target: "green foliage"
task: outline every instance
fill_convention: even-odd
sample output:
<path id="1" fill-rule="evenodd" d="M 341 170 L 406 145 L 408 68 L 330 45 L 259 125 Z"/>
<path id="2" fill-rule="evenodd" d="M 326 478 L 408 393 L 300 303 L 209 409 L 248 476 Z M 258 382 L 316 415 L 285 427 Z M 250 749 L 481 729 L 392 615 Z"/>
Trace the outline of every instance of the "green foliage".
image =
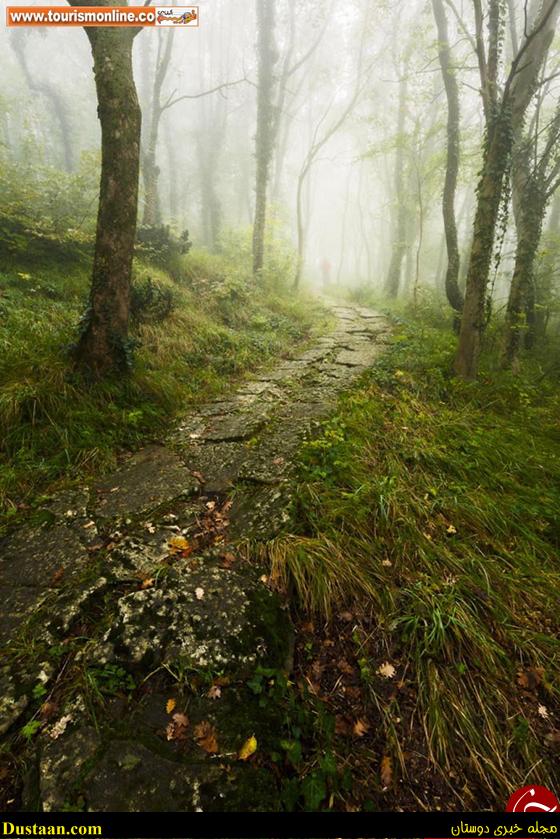
<path id="1" fill-rule="evenodd" d="M 517 377 L 494 370 L 492 359 L 484 359 L 480 382 L 467 384 L 451 377 L 455 340 L 448 324 L 432 312 L 428 318 L 402 313 L 395 328 L 392 347 L 359 387 L 343 398 L 337 417 L 326 424 L 324 434 L 303 448 L 297 497 L 298 532 L 279 537 L 270 547 L 273 575 L 285 585 L 292 582 L 304 607 L 328 615 L 345 602 L 370 603 L 378 628 L 377 648 L 392 650 L 391 657 L 405 667 L 416 697 L 418 719 L 424 721 L 427 753 L 442 772 L 467 765 L 472 779 L 498 800 L 513 785 L 521 784 L 538 761 L 541 783 L 553 783 L 553 755 L 544 744 L 537 715 L 527 707 L 516 685 L 516 672 L 528 667 L 543 668 L 544 702 L 552 707 L 560 697 L 557 662 L 560 651 L 557 594 L 560 582 L 558 555 L 560 544 L 560 469 L 558 421 L 560 398 L 556 379 L 546 376 L 536 358 Z M 366 643 L 357 658 L 365 685 L 373 682 Z M 388 740 L 392 730 L 390 711 L 379 705 Z"/>
<path id="2" fill-rule="evenodd" d="M 233 255 L 218 258 L 199 251 L 181 257 L 179 282 L 174 281 L 164 269 L 135 260 L 133 287 L 133 320 L 130 339 L 136 347 L 132 374 L 121 382 L 86 384 L 72 368 L 67 349 L 72 345 L 88 294 L 91 264 L 81 247 L 65 242 L 58 244 L 56 254 L 39 246 L 44 240 L 26 234 L 27 251 L 2 252 L 0 268 L 0 507 L 10 519 L 19 514 L 17 505 L 41 491 L 58 486 L 61 481 L 76 481 L 114 466 L 118 449 L 131 448 L 163 432 L 180 412 L 223 391 L 235 376 L 277 357 L 282 350 L 306 339 L 312 326 L 324 316 L 303 299 L 255 287 L 243 261 L 236 265 Z"/>
<path id="3" fill-rule="evenodd" d="M 29 245 L 29 237 L 34 238 L 44 245 L 54 245 L 70 241 L 74 243 L 91 241 L 95 226 L 99 177 L 99 161 L 97 155 L 83 154 L 77 173 L 67 173 L 41 163 L 40 152 L 27 154 L 20 160 L 15 160 L 8 156 L 5 148 L 0 146 L 0 243 L 3 249 L 12 254 L 24 253 Z"/>
<path id="4" fill-rule="evenodd" d="M 102 667 L 90 667 L 87 671 L 87 680 L 93 692 L 99 696 L 113 696 L 122 692 L 129 693 L 135 690 L 136 685 L 131 675 L 123 668 L 118 665 L 112 664 L 107 664 Z"/>
<path id="5" fill-rule="evenodd" d="M 171 287 L 158 284 L 149 276 L 144 276 L 134 281 L 131 289 L 130 312 L 132 320 L 138 323 L 158 323 L 166 319 L 177 305 L 177 299 Z"/>
<path id="6" fill-rule="evenodd" d="M 281 796 L 283 807 L 289 811 L 298 809 L 319 810 L 328 805 L 328 799 L 347 787 L 349 779 L 346 773 L 340 770 L 332 750 L 334 719 L 326 712 L 323 704 L 310 695 L 305 688 L 296 686 L 282 671 L 263 668 L 258 668 L 247 685 L 259 698 L 259 707 L 264 708 L 271 704 L 280 716 L 280 723 L 276 738 L 270 744 L 268 757 L 282 772 Z"/>

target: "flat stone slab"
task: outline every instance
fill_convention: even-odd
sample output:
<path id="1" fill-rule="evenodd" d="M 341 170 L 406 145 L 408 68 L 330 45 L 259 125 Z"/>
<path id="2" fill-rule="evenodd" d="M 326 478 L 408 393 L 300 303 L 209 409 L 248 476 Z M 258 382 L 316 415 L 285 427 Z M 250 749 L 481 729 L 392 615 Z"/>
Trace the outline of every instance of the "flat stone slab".
<path id="1" fill-rule="evenodd" d="M 198 483 L 176 454 L 166 447 L 154 445 L 146 447 L 135 454 L 110 476 L 94 485 L 95 494 L 93 507 L 95 515 L 110 518 L 120 516 L 137 514 L 152 509 L 181 496 L 189 495 L 198 488 Z"/>
<path id="2" fill-rule="evenodd" d="M 154 580 L 154 587 L 139 590 L 125 595 L 118 600 L 113 624 L 95 649 L 94 656 L 99 663 L 118 662 L 129 668 L 141 668 L 145 671 L 163 665 L 178 666 L 239 674 L 249 672 L 261 661 L 267 660 L 267 666 L 280 666 L 287 655 L 289 634 L 285 626 L 285 616 L 278 597 L 260 582 L 254 568 L 248 566 L 232 569 L 224 568 L 203 558 L 193 561 L 177 561 L 160 582 Z"/>

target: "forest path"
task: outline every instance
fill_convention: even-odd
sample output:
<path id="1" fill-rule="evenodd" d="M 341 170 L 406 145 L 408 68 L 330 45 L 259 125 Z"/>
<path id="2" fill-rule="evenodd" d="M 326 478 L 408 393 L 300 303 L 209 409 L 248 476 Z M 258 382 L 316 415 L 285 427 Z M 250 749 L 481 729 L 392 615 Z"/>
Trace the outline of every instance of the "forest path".
<path id="1" fill-rule="evenodd" d="M 389 324 L 382 314 L 353 305 L 330 305 L 337 322 L 333 332 L 317 340 L 315 346 L 244 383 L 228 398 L 208 403 L 186 417 L 163 444 L 147 446 L 124 461 L 118 470 L 89 487 L 60 493 L 42 508 L 40 520 L 18 530 L 0 543 L 0 639 L 7 661 L 0 672 L 0 733 L 11 732 L 27 718 L 41 723 L 36 740 L 37 781 L 22 792 L 25 805 L 55 810 L 69 805 L 68 788 L 91 810 L 277 808 L 270 789 L 264 796 L 257 769 L 235 761 L 224 774 L 209 757 L 235 755 L 261 711 L 252 708 L 244 683 L 256 667 L 283 667 L 289 658 L 292 631 L 279 597 L 266 586 L 266 575 L 244 559 L 239 543 L 265 543 L 289 523 L 295 456 L 305 436 L 335 409 L 337 396 L 376 360 L 388 338 Z M 216 702 L 193 694 L 188 672 L 226 679 L 228 697 Z M 98 727 L 89 723 L 87 708 L 100 699 L 112 707 Z M 55 711 L 42 720 L 36 703 L 38 683 Z M 175 709 L 188 711 L 188 730 L 165 709 L 172 694 Z M 73 668 L 87 678 L 70 683 Z M 238 719 L 242 707 L 254 722 Z M 123 753 L 129 779 L 123 782 Z M 177 781 L 177 760 L 184 768 Z M 128 691 L 127 703 L 118 698 Z"/>

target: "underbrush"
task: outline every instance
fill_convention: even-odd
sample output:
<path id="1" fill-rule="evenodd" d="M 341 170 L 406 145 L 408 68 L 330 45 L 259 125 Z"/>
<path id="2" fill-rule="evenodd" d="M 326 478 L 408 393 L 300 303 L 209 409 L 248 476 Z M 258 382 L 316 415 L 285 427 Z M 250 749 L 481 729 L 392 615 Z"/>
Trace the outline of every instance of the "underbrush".
<path id="1" fill-rule="evenodd" d="M 91 265 L 87 249 L 63 244 L 29 240 L 25 249 L 13 246 L 0 265 L 0 509 L 10 520 L 38 494 L 63 481 L 78 480 L 113 466 L 117 452 L 161 435 L 177 415 L 224 390 L 238 376 L 283 354 L 308 339 L 313 329 L 322 329 L 325 314 L 307 300 L 253 282 L 248 261 L 236 257 L 233 247 L 218 258 L 197 250 L 174 260 L 174 280 L 161 265 L 150 264 L 140 258 L 135 260 L 132 321 L 132 335 L 139 346 L 135 354 L 133 372 L 127 380 L 90 385 L 73 372 L 68 352 L 77 335 L 77 325 L 87 298 Z"/>
<path id="2" fill-rule="evenodd" d="M 464 384 L 450 376 L 455 340 L 447 324 L 436 316 L 416 317 L 403 313 L 397 318 L 392 346 L 360 386 L 343 398 L 337 415 L 325 425 L 321 436 L 308 442 L 302 453 L 296 512 L 297 530 L 276 540 L 268 549 L 277 586 L 294 588 L 306 614 L 340 623 L 344 608 L 356 622 L 363 687 L 368 697 L 369 728 L 382 738 L 381 755 L 388 755 L 406 781 L 411 766 L 419 767 L 410 755 L 421 753 L 430 769 L 436 768 L 461 806 L 476 808 L 484 801 L 503 809 L 508 794 L 525 783 L 558 784 L 560 669 L 558 594 L 560 586 L 560 396 L 557 382 L 538 374 L 538 359 L 517 378 L 493 371 L 488 361 L 478 384 Z M 377 662 L 391 664 L 378 675 Z M 417 804 L 433 807 L 428 796 Z"/>

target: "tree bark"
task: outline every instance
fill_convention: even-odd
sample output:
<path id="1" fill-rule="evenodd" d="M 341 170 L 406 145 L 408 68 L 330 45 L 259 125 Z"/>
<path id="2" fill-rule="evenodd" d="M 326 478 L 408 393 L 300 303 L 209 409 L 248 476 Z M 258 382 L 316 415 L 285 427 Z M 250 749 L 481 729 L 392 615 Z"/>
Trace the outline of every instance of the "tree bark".
<path id="1" fill-rule="evenodd" d="M 141 116 L 132 69 L 132 44 L 137 30 L 98 27 L 86 29 L 92 49 L 101 133 L 102 160 L 99 203 L 90 302 L 83 319 L 81 333 L 76 350 L 76 363 L 96 379 L 112 373 L 125 373 L 129 366 L 130 346 L 128 336 L 131 272 L 137 217 Z"/>
<path id="2" fill-rule="evenodd" d="M 477 374 L 482 335 L 485 323 L 485 299 L 497 221 L 504 183 L 508 171 L 513 142 L 513 128 L 522 124 L 529 103 L 532 97 L 544 57 L 552 39 L 560 7 L 557 0 L 545 0 L 533 27 L 514 60 L 499 104 L 496 98 L 496 58 L 500 46 L 491 39 L 487 76 L 485 86 L 488 118 L 484 158 L 478 189 L 478 200 L 473 233 L 473 240 L 467 277 L 465 298 L 455 365 L 456 374 L 466 379 L 475 379 Z M 493 29 L 499 30 L 499 24 L 494 20 Z"/>
<path id="3" fill-rule="evenodd" d="M 396 216 L 394 226 L 392 250 L 390 263 L 385 285 L 385 292 L 387 296 L 393 299 L 397 297 L 400 289 L 402 264 L 406 250 L 407 226 L 407 211 L 404 184 L 405 180 L 404 163 L 405 159 L 404 148 L 404 133 L 406 121 L 406 103 L 408 87 L 405 71 L 399 83 L 398 119 L 397 126 L 397 145 L 395 155 L 394 185 L 396 202 Z"/>
<path id="4" fill-rule="evenodd" d="M 459 94 L 455 68 L 453 64 L 449 41 L 447 21 L 443 0 L 432 0 L 432 4 L 438 32 L 439 59 L 446 93 L 448 110 L 447 127 L 447 158 L 442 207 L 448 262 L 445 280 L 445 289 L 448 301 L 454 310 L 458 312 L 462 311 L 464 301 L 458 282 L 460 266 L 460 259 L 455 211 L 455 201 L 460 155 L 460 117 Z"/>
<path id="5" fill-rule="evenodd" d="M 256 275 L 262 271 L 264 260 L 264 245 L 266 224 L 267 194 L 273 150 L 273 140 L 275 117 L 273 106 L 274 74 L 273 70 L 276 57 L 274 38 L 275 8 L 275 0 L 256 0 L 258 33 L 258 70 L 257 103 L 256 154 L 256 190 L 253 235 L 253 273 Z"/>

